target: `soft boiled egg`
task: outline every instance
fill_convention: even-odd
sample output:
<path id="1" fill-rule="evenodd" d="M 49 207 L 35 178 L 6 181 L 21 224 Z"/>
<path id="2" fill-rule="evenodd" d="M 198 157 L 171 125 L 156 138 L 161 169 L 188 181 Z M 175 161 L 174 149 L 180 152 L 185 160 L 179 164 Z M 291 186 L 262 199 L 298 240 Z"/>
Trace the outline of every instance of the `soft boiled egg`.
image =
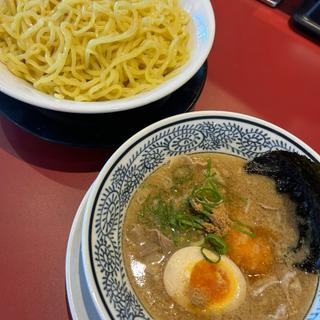
<path id="1" fill-rule="evenodd" d="M 201 251 L 201 247 L 197 246 L 185 247 L 177 251 L 171 256 L 166 265 L 163 278 L 166 291 L 173 299 L 178 304 L 192 313 L 210 316 L 234 310 L 244 301 L 246 294 L 246 282 L 242 273 L 235 263 L 226 256 L 222 256 L 218 263 L 212 263 L 207 261 Z M 204 249 L 205 255 L 211 260 L 217 260 L 217 256 L 211 251 Z"/>
<path id="2" fill-rule="evenodd" d="M 274 261 L 273 252 L 269 239 L 274 237 L 270 230 L 261 227 L 255 227 L 256 236 L 252 237 L 242 232 L 235 230 L 231 230 L 227 235 L 225 239 L 228 249 L 228 255 L 245 273 L 251 276 L 262 276 L 268 273 L 272 269 Z"/>

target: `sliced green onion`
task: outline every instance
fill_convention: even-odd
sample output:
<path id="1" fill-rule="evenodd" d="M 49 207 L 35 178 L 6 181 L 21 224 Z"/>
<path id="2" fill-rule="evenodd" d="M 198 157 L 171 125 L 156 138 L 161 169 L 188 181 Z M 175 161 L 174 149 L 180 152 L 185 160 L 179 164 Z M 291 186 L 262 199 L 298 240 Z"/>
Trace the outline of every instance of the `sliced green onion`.
<path id="1" fill-rule="evenodd" d="M 200 188 L 195 189 L 192 194 L 190 198 L 190 203 L 194 210 L 199 213 L 202 213 L 208 216 L 212 214 L 212 210 L 220 204 L 221 204 L 223 200 L 220 194 L 217 190 L 216 188 L 202 187 L 198 187 Z"/>
<path id="2" fill-rule="evenodd" d="M 252 227 L 241 222 L 237 220 L 233 220 L 234 223 L 232 227 L 233 229 L 245 234 L 253 238 L 257 237 L 256 236 L 255 229 Z"/>
<path id="3" fill-rule="evenodd" d="M 212 214 L 211 209 L 204 205 L 200 203 L 197 203 L 195 199 L 191 197 L 189 197 L 189 203 L 195 212 L 202 214 L 208 218 L 209 220 L 211 215 Z"/>
<path id="4" fill-rule="evenodd" d="M 226 254 L 228 250 L 227 245 L 222 237 L 219 236 L 211 233 L 205 236 L 205 241 L 207 241 L 212 247 L 214 251 L 221 255 L 222 255 Z"/>
<path id="5" fill-rule="evenodd" d="M 212 162 L 210 158 L 209 158 L 207 162 L 207 166 L 206 170 L 205 175 L 207 178 L 213 177 L 212 169 L 211 166 Z"/>
<path id="6" fill-rule="evenodd" d="M 193 192 L 193 195 L 198 202 L 203 204 L 207 204 L 212 206 L 216 206 L 218 204 L 222 201 L 222 198 L 216 187 L 210 185 L 210 189 L 209 187 L 201 187 L 197 189 Z"/>
<path id="7" fill-rule="evenodd" d="M 211 251 L 204 247 L 200 247 L 202 248 L 200 249 L 202 254 L 204 258 L 207 262 L 216 264 L 220 262 L 221 258 L 221 255 L 220 254 L 213 251 L 212 251 L 216 256 L 217 254 L 217 260 L 213 260 L 210 258 L 209 258 L 207 254 L 205 254 L 204 250 Z"/>
<path id="8" fill-rule="evenodd" d="M 207 168 L 205 174 L 205 180 L 201 186 L 195 188 L 192 193 L 190 197 L 190 203 L 192 207 L 196 212 L 206 215 L 209 219 L 213 209 L 223 202 L 223 199 L 219 191 L 217 184 L 214 179 L 214 175 L 211 169 L 211 160 L 209 159 L 207 164 Z"/>
<path id="9" fill-rule="evenodd" d="M 203 228 L 202 224 L 204 220 L 196 216 L 194 216 L 187 214 L 182 211 L 183 212 L 178 212 L 172 217 L 172 221 L 169 222 L 172 227 L 175 227 L 183 230 L 187 230 L 191 228 L 197 230 L 203 230 Z"/>

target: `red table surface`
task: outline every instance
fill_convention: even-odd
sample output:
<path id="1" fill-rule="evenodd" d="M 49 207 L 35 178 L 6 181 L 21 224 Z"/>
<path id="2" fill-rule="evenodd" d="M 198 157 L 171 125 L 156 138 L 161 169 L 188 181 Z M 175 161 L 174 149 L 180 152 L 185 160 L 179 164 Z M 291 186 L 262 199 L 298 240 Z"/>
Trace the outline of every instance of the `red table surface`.
<path id="1" fill-rule="evenodd" d="M 0 122 L 0 253 L 0 319 L 70 319 L 65 288 L 65 259 L 67 240 L 74 215 L 82 198 L 104 163 L 114 150 L 91 150 L 72 148 L 43 141 L 26 133 L 1 117 Z M 320 151 L 319 129 L 320 49 L 316 44 L 294 32 L 288 24 L 289 16 L 293 1 L 287 0 L 287 4 L 277 9 L 273 9 L 253 0 L 212 0 L 216 17 L 216 35 L 212 51 L 208 60 L 209 67 L 207 82 L 195 110 L 228 110 L 257 116 L 281 126 L 299 137 L 317 151 Z"/>

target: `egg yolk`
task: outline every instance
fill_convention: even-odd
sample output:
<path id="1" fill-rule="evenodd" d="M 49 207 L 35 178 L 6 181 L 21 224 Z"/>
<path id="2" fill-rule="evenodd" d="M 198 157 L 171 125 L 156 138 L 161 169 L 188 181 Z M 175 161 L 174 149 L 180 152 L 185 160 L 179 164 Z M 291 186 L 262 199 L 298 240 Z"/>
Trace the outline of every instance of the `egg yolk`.
<path id="1" fill-rule="evenodd" d="M 193 305 L 200 308 L 204 308 L 208 306 L 217 305 L 221 304 L 224 300 L 228 300 L 228 296 L 234 292 L 235 290 L 232 279 L 230 279 L 230 275 L 217 264 L 210 263 L 206 261 L 198 261 L 194 266 L 191 273 L 189 285 L 189 291 L 188 291 L 190 300 Z"/>
<path id="2" fill-rule="evenodd" d="M 248 235 L 232 229 L 228 234 L 225 239 L 226 243 L 228 247 L 228 256 L 241 268 L 249 275 L 254 276 L 260 276 L 265 274 L 269 272 L 272 266 L 274 259 L 271 246 L 268 242 L 268 232 L 262 228 L 256 228 L 256 237 L 253 238 Z"/>

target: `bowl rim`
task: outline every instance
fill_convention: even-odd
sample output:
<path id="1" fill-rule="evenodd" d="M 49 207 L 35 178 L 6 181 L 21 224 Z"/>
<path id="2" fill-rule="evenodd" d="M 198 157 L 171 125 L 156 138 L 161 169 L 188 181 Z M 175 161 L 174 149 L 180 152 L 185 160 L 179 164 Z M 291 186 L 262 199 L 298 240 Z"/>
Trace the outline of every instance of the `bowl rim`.
<path id="1" fill-rule="evenodd" d="M 79 113 L 108 113 L 124 111 L 144 106 L 163 98 L 179 88 L 192 78 L 201 67 L 207 58 L 211 50 L 215 37 L 216 25 L 214 11 L 210 0 L 200 0 L 209 17 L 210 23 L 206 25 L 208 29 L 208 40 L 204 49 L 198 53 L 197 58 L 191 63 L 186 62 L 186 65 L 181 67 L 183 71 L 172 78 L 167 80 L 158 86 L 148 91 L 140 93 L 131 97 L 124 98 L 106 101 L 82 102 L 64 99 L 57 99 L 34 88 L 30 85 L 32 91 L 31 95 L 24 93 L 18 94 L 14 87 L 4 85 L 0 83 L 0 92 L 25 103 L 42 108 L 60 112 Z M 12 74 L 20 82 L 25 80 L 19 78 Z M 6 68 L 4 64 L 0 62 L 0 66 Z"/>
<path id="2" fill-rule="evenodd" d="M 199 119 L 205 117 L 210 117 L 243 121 L 258 125 L 272 131 L 288 140 L 299 148 L 304 150 L 307 155 L 314 160 L 320 162 L 320 155 L 303 141 L 289 132 L 274 124 L 256 117 L 240 113 L 224 111 L 214 111 L 208 110 L 206 111 L 194 111 L 169 117 L 152 124 L 136 133 L 119 147 L 113 154 L 105 164 L 96 178 L 90 194 L 88 200 L 82 225 L 81 238 L 81 252 L 85 273 L 85 277 L 87 281 L 90 292 L 96 308 L 102 318 L 114 318 L 105 307 L 95 283 L 90 261 L 89 244 L 89 230 L 91 215 L 92 215 L 95 201 L 100 192 L 106 176 L 113 168 L 116 162 L 123 158 L 128 150 L 145 139 L 151 134 L 167 127 L 193 119 Z M 318 283 L 319 286 L 319 278 Z"/>

